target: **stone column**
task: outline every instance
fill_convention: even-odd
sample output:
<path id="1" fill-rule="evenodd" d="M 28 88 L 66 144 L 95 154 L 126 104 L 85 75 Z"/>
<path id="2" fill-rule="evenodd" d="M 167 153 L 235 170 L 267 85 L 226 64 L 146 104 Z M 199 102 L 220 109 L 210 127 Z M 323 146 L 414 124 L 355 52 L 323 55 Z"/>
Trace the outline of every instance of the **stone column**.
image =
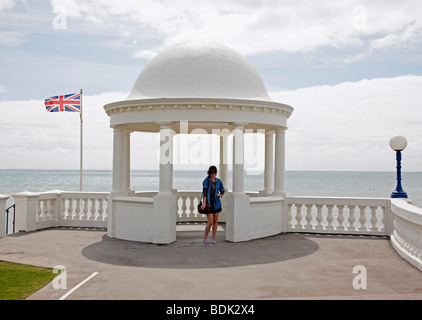
<path id="1" fill-rule="evenodd" d="M 233 193 L 240 194 L 244 194 L 244 128 L 245 124 L 241 123 L 235 123 L 233 131 L 233 174 Z"/>
<path id="2" fill-rule="evenodd" d="M 264 195 L 270 195 L 274 190 L 274 130 L 267 130 L 265 133 L 265 160 L 264 183 Z"/>
<path id="3" fill-rule="evenodd" d="M 276 138 L 275 149 L 275 161 L 274 184 L 274 190 L 273 195 L 280 195 L 285 196 L 285 132 L 286 128 L 282 127 L 278 127 L 276 130 L 276 135 L 275 140 Z"/>
<path id="4" fill-rule="evenodd" d="M 124 191 L 128 193 L 130 190 L 130 156 L 131 158 L 130 151 L 130 137 L 131 131 L 129 130 L 124 130 L 123 135 L 123 149 L 124 157 L 123 162 L 124 160 L 123 171 L 123 175 Z"/>
<path id="5" fill-rule="evenodd" d="M 220 157 L 219 174 L 220 178 L 223 182 L 226 189 L 226 185 L 228 184 L 228 135 L 223 133 L 221 134 L 220 135 Z M 226 192 L 228 191 L 227 189 Z"/>
<path id="6" fill-rule="evenodd" d="M 125 130 L 122 128 L 114 128 L 113 133 L 113 169 L 112 192 L 115 193 L 123 193 L 125 189 L 125 155 Z"/>
<path id="7" fill-rule="evenodd" d="M 171 123 L 161 123 L 160 126 L 160 161 L 159 184 L 159 193 L 172 193 L 172 178 L 173 174 L 172 170 L 173 166 L 173 135 L 171 127 Z"/>
<path id="8" fill-rule="evenodd" d="M 245 124 L 241 124 L 235 123 L 233 131 L 233 189 L 231 194 L 227 197 L 226 232 L 226 240 L 234 242 L 247 241 L 251 239 L 249 222 L 250 224 L 250 217 L 249 196 L 245 195 L 244 184 L 244 128 Z"/>
<path id="9" fill-rule="evenodd" d="M 173 156 L 172 152 L 173 136 L 173 132 L 171 128 L 171 123 L 160 123 L 160 162 L 159 193 L 154 197 L 153 210 L 153 243 L 160 244 L 167 244 L 176 241 L 176 227 L 177 205 L 177 194 L 172 193 L 172 178 L 173 174 L 172 169 Z"/>

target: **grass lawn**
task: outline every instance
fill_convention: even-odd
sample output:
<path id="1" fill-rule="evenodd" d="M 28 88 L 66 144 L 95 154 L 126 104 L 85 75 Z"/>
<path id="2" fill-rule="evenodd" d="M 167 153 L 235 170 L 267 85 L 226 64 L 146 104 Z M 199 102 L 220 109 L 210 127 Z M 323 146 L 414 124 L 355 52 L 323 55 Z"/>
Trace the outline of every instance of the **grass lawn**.
<path id="1" fill-rule="evenodd" d="M 0 261 L 0 300 L 24 300 L 54 279 L 57 274 L 52 273 L 52 269 L 12 263 L 3 261 Z"/>

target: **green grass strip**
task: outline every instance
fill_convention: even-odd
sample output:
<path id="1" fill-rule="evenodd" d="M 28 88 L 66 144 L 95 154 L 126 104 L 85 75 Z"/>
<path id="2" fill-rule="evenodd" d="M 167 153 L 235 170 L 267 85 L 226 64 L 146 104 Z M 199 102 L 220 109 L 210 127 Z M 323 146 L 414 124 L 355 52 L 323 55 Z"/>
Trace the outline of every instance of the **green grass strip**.
<path id="1" fill-rule="evenodd" d="M 52 281 L 57 274 L 54 274 L 50 268 L 46 268 L 0 261 L 0 300 L 24 300 L 47 284 Z"/>

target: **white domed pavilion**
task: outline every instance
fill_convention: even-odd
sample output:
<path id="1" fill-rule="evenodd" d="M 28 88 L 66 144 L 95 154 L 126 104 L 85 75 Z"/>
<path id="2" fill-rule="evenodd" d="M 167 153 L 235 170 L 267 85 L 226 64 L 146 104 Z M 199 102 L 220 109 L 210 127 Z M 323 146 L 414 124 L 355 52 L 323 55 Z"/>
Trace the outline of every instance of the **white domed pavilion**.
<path id="1" fill-rule="evenodd" d="M 220 155 L 219 174 L 223 181 L 227 181 L 228 164 L 225 160 L 228 136 L 233 133 L 233 189 L 227 196 L 224 211 L 226 215 L 226 240 L 231 241 L 244 241 L 285 231 L 286 221 L 284 178 L 284 160 L 285 156 L 284 133 L 287 128 L 287 120 L 294 109 L 290 106 L 272 101 L 261 78 L 254 68 L 246 59 L 230 48 L 218 44 L 186 42 L 169 48 L 160 53 L 147 64 L 139 75 L 128 97 L 124 100 L 105 105 L 104 109 L 110 117 L 110 125 L 114 132 L 113 155 L 113 188 L 109 205 L 108 236 L 124 239 L 156 243 L 170 243 L 176 240 L 177 202 L 179 195 L 172 187 L 173 167 L 172 150 L 174 134 L 191 132 L 200 128 L 205 133 L 220 135 Z M 130 188 L 130 134 L 135 131 L 160 133 L 160 180 L 158 192 L 152 195 L 132 192 Z M 244 189 L 244 133 L 246 129 L 265 131 L 265 175 L 264 188 L 258 197 L 247 195 Z"/>

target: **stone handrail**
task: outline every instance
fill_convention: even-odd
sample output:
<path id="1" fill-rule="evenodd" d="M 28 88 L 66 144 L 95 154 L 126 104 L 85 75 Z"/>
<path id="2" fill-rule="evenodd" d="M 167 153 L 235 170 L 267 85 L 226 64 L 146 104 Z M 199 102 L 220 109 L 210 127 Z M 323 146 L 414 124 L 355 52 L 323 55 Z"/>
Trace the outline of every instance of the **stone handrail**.
<path id="1" fill-rule="evenodd" d="M 287 231 L 298 232 L 332 233 L 337 234 L 359 234 L 382 235 L 389 235 L 391 222 L 390 214 L 390 199 L 386 198 L 358 198 L 336 197 L 287 197 Z"/>
<path id="2" fill-rule="evenodd" d="M 51 191 L 40 193 L 24 192 L 12 195 L 15 199 L 16 231 L 32 231 L 45 228 L 66 226 L 67 227 L 88 227 L 107 228 L 107 198 L 109 193 L 103 192 L 75 192 Z"/>

